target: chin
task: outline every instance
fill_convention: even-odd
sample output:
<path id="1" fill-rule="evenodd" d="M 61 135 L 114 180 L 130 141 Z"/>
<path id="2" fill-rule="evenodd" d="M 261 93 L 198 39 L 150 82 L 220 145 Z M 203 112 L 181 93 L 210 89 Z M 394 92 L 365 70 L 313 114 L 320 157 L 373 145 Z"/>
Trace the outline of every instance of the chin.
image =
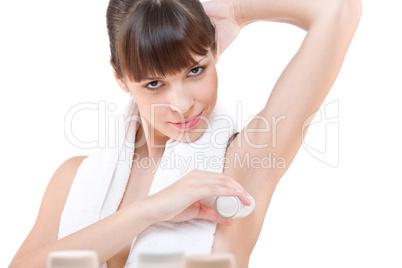
<path id="1" fill-rule="evenodd" d="M 193 128 L 184 130 L 177 129 L 175 126 L 171 126 L 176 129 L 176 133 L 174 140 L 178 140 L 179 142 L 188 143 L 196 141 L 198 139 L 202 136 L 206 129 L 206 122 L 202 119 L 198 124 L 198 125 Z"/>

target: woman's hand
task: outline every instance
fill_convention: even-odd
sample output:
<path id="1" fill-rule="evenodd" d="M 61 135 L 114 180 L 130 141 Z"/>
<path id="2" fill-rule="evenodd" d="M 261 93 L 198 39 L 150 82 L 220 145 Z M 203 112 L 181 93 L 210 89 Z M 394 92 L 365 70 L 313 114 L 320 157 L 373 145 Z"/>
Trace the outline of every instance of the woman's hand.
<path id="1" fill-rule="evenodd" d="M 196 169 L 191 171 L 174 183 L 162 190 L 146 198 L 154 216 L 154 221 L 158 222 L 162 221 L 179 222 L 195 219 L 204 219 L 227 225 L 232 225 L 232 219 L 224 219 L 218 216 L 213 207 L 208 207 L 200 202 L 201 199 L 212 198 L 218 196 L 238 196 L 241 201 L 246 205 L 252 205 L 248 199 L 247 194 L 239 183 L 229 176 L 221 173 L 199 170 Z"/>
<path id="2" fill-rule="evenodd" d="M 215 26 L 216 30 L 216 34 L 218 41 L 218 55 L 222 54 L 237 36 L 242 28 L 241 24 L 239 22 L 236 17 L 235 7 L 234 2 L 236 0 L 212 0 L 210 1 L 202 2 L 202 4 L 206 13 L 212 22 Z"/>

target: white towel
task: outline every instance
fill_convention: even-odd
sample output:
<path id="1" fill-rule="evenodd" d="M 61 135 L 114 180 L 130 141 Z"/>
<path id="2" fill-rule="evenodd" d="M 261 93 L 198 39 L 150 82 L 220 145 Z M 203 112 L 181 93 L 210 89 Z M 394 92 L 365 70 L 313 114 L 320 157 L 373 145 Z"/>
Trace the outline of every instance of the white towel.
<path id="1" fill-rule="evenodd" d="M 98 148 L 84 160 L 77 171 L 61 216 L 58 239 L 62 238 L 100 220 L 116 212 L 121 201 L 130 175 L 134 153 L 134 146 L 136 130 L 141 122 L 138 107 L 134 99 L 130 93 L 130 100 L 123 112 L 126 124 L 119 126 L 119 145 L 114 148 Z M 197 169 L 218 172 L 222 172 L 227 143 L 236 130 L 234 119 L 218 99 L 214 109 L 207 121 L 207 128 L 200 138 L 190 143 L 184 143 L 171 139 L 167 141 L 163 155 L 154 177 L 149 196 L 163 189 L 176 181 L 192 170 Z M 160 222 L 148 227 L 133 240 L 131 250 L 125 267 L 137 267 L 137 255 L 141 252 L 172 250 L 183 251 L 187 255 L 211 253 L 217 223 L 206 220 L 195 219 L 189 221 L 176 223 L 166 222 Z M 200 201 L 208 206 L 212 206 L 213 198 Z M 105 263 L 100 268 L 108 268 Z"/>

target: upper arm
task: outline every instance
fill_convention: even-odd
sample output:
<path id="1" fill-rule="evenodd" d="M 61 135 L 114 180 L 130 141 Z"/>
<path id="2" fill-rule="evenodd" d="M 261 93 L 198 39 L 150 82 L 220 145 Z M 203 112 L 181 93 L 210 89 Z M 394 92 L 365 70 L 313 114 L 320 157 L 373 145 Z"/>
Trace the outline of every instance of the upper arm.
<path id="1" fill-rule="evenodd" d="M 247 217 L 235 220 L 231 227 L 221 226 L 217 227 L 225 230 L 221 232 L 234 232 L 231 237 L 236 237 L 237 245 L 241 245 L 238 254 L 250 255 L 257 240 L 272 196 L 277 184 L 292 162 L 300 147 L 309 125 L 325 99 L 337 76 L 358 23 L 360 16 L 359 6 L 353 3 L 353 8 L 349 4 L 339 7 L 335 14 L 324 19 L 310 28 L 299 50 L 289 63 L 282 73 L 274 87 L 265 106 L 258 114 L 237 136 L 227 150 L 224 172 L 234 178 L 252 195 L 256 202 L 255 210 Z"/>
<path id="2" fill-rule="evenodd" d="M 23 243 L 18 250 L 11 263 L 23 257 L 31 252 L 57 240 L 60 217 L 62 212 L 72 183 L 78 169 L 82 162 L 87 156 L 77 156 L 68 159 L 61 164 L 54 173 L 47 187 L 43 197 L 35 224 Z"/>
<path id="3" fill-rule="evenodd" d="M 259 169 L 258 174 L 263 177 L 272 176 L 274 172 L 277 176 L 281 176 L 290 165 L 299 149 L 305 136 L 309 126 L 315 115 L 319 110 L 334 83 L 339 72 L 356 29 L 360 18 L 361 8 L 358 1 L 344 1 L 331 11 L 327 16 L 323 17 L 311 26 L 298 51 L 285 68 L 274 86 L 265 106 L 257 115 L 242 131 L 238 137 L 238 141 L 234 140 L 235 152 L 248 153 L 255 157 L 266 157 L 273 154 L 278 161 L 282 159 L 286 163 L 285 167 L 281 165 L 266 169 Z M 248 174 L 255 170 L 243 170 Z"/>

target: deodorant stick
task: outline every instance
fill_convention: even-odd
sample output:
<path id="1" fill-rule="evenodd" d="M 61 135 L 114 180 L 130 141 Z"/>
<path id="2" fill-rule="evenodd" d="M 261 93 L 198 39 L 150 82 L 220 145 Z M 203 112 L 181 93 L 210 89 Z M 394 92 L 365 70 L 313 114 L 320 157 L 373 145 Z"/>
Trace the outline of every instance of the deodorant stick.
<path id="1" fill-rule="evenodd" d="M 48 254 L 47 263 L 47 268 L 98 268 L 99 266 L 98 256 L 96 251 L 88 250 L 66 250 L 62 251 L 53 251 Z"/>
<path id="2" fill-rule="evenodd" d="M 252 203 L 250 206 L 245 206 L 240 200 L 237 196 L 220 196 L 215 199 L 214 206 L 216 213 L 221 217 L 226 219 L 246 217 L 247 216 L 253 211 L 255 207 L 255 202 L 254 200 L 250 195 Z"/>

